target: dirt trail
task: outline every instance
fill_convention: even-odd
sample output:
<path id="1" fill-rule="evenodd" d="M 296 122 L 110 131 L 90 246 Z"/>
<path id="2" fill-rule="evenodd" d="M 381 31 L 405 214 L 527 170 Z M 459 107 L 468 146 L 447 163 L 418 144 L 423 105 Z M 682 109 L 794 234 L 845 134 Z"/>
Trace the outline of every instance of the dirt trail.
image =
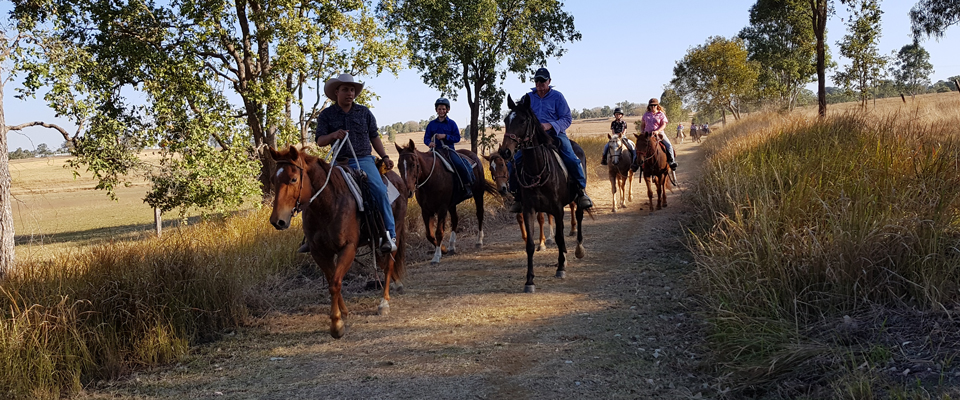
<path id="1" fill-rule="evenodd" d="M 687 275 L 693 269 L 692 257 L 682 244 L 682 224 L 689 211 L 678 189 L 669 195 L 670 207 L 649 214 L 645 186 L 634 181 L 633 200 L 625 211 L 610 213 L 610 185 L 597 160 L 591 160 L 590 193 L 594 200 L 596 220 L 584 219 L 586 258 L 577 261 L 570 245 L 566 280 L 555 279 L 556 247 L 535 255 L 537 293 L 524 295 L 525 257 L 517 226 L 507 217 L 487 228 L 484 249 L 475 249 L 476 233 L 466 231 L 458 236 L 458 254 L 445 256 L 439 266 L 431 266 L 424 246 L 414 252 L 406 279 L 406 294 L 394 295 L 389 316 L 377 316 L 378 291 L 347 292 L 347 307 L 354 313 L 346 320 L 349 331 L 341 341 L 328 335 L 327 294 L 319 279 L 294 285 L 278 303 L 298 304 L 289 312 L 273 312 L 215 343 L 199 346 L 182 364 L 139 373 L 120 381 L 103 383 L 81 395 L 85 398 L 234 398 L 249 399 L 392 398 L 692 398 L 715 396 L 714 378 L 702 364 L 703 327 L 686 288 Z M 702 160 L 698 144 L 678 144 L 681 183 L 690 181 Z"/>

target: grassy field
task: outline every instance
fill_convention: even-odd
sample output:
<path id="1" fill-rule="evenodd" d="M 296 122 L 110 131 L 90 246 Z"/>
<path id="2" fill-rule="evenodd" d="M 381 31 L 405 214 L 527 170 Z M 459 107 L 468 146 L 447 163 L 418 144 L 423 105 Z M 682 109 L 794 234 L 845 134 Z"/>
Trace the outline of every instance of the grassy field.
<path id="1" fill-rule="evenodd" d="M 712 329 L 710 340 L 723 374 L 738 395 L 768 398 L 955 398 L 960 392 L 960 370 L 954 360 L 960 353 L 960 163 L 960 95 L 947 93 L 919 96 L 905 104 L 898 99 L 884 99 L 864 110 L 850 104 L 830 106 L 828 119 L 818 123 L 815 109 L 804 109 L 789 115 L 767 114 L 749 116 L 706 143 L 707 159 L 703 174 L 690 194 L 697 206 L 700 225 L 691 230 L 690 245 L 698 259 L 697 286 L 702 290 Z"/>

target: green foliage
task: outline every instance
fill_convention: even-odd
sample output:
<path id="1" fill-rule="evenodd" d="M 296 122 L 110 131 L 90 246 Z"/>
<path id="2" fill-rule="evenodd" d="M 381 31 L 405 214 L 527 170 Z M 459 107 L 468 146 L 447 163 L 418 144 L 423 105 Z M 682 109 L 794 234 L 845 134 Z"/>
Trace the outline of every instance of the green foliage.
<path id="1" fill-rule="evenodd" d="M 659 101 L 669 121 L 678 122 L 687 120 L 689 115 L 689 111 L 683 107 L 682 98 L 672 89 L 667 88 L 661 95 Z"/>
<path id="2" fill-rule="evenodd" d="M 886 58 L 880 55 L 877 46 L 881 33 L 880 26 L 882 11 L 877 0 L 856 0 L 854 5 L 850 6 L 851 16 L 848 26 L 849 33 L 838 44 L 841 55 L 850 60 L 850 64 L 846 66 L 834 75 L 833 80 L 844 88 L 848 93 L 856 93 L 863 107 L 865 107 L 873 87 L 877 85 L 884 74 L 884 69 L 887 62 Z"/>
<path id="3" fill-rule="evenodd" d="M 561 46 L 563 42 L 579 40 L 581 36 L 574 28 L 573 17 L 562 9 L 563 4 L 556 0 L 473 0 L 452 2 L 427 0 L 387 0 L 380 3 L 379 10 L 389 29 L 406 34 L 406 46 L 409 51 L 411 65 L 420 71 L 423 82 L 455 100 L 458 89 L 465 89 L 471 113 L 470 121 L 465 124 L 471 127 L 470 137 L 476 137 L 483 122 L 496 126 L 501 120 L 500 112 L 505 94 L 499 87 L 508 72 L 518 73 L 522 80 L 532 65 L 544 65 L 549 57 L 562 56 L 565 50 Z M 471 142 L 473 152 L 477 150 L 478 141 Z M 481 108 L 489 112 L 481 117 Z"/>
<path id="4" fill-rule="evenodd" d="M 272 165 L 263 148 L 308 140 L 311 123 L 325 104 L 325 97 L 309 98 L 310 86 L 321 87 L 324 79 L 342 72 L 364 75 L 398 70 L 404 49 L 373 16 L 367 2 L 330 0 L 303 2 L 272 0 L 264 2 L 175 2 L 171 3 L 113 2 L 87 3 L 67 0 L 15 1 L 12 15 L 23 30 L 38 31 L 44 26 L 53 30 L 23 53 L 20 69 L 26 72 L 23 96 L 31 96 L 43 85 L 50 89 L 45 98 L 51 108 L 83 128 L 72 138 L 76 159 L 72 166 L 91 170 L 108 192 L 134 174 L 150 174 L 155 185 L 146 202 L 164 209 L 199 207 L 218 209 L 240 204 L 259 180 L 260 190 L 268 191 Z M 158 171 L 143 165 L 135 156 L 141 149 L 160 145 L 163 158 Z M 358 100 L 363 103 L 376 95 L 366 90 Z M 200 189 L 195 179 L 207 186 Z"/>
<path id="5" fill-rule="evenodd" d="M 739 38 L 728 39 L 718 36 L 707 39 L 706 43 L 689 50 L 682 60 L 678 61 L 674 68 L 674 77 L 671 81 L 671 86 L 679 95 L 691 100 L 697 110 L 708 109 L 724 109 L 731 112 L 739 120 L 741 107 L 754 93 L 755 84 L 759 75 L 759 65 L 754 61 L 748 60 L 748 53 L 743 40 Z"/>
<path id="6" fill-rule="evenodd" d="M 782 109 L 793 110 L 805 85 L 816 79 L 816 41 L 807 0 L 759 0 L 750 8 L 750 25 L 742 30 L 738 36 L 746 42 L 750 60 L 762 65 L 757 82 L 758 90 L 764 97 L 773 98 Z"/>
<path id="7" fill-rule="evenodd" d="M 954 0 L 919 0 L 915 6 L 910 10 L 910 15 L 914 37 L 918 38 L 923 35 L 936 37 L 938 38 L 943 36 L 945 30 L 952 25 L 960 23 L 960 1 Z"/>
<path id="8" fill-rule="evenodd" d="M 925 91 L 930 82 L 929 76 L 934 72 L 933 65 L 929 62 L 930 56 L 926 50 L 916 42 L 903 46 L 899 51 L 894 54 L 893 65 L 890 72 L 894 77 L 898 88 L 904 93 L 908 93 L 914 96 Z"/>

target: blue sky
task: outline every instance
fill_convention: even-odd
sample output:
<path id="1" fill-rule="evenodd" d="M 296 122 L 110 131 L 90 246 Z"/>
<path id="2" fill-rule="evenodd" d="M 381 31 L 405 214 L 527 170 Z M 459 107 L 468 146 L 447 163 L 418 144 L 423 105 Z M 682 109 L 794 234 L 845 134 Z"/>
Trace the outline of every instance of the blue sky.
<path id="1" fill-rule="evenodd" d="M 644 0 L 602 1 L 568 0 L 564 8 L 574 16 L 576 26 L 583 36 L 581 41 L 566 44 L 568 51 L 562 58 L 547 61 L 555 88 L 564 94 L 572 108 L 603 106 L 626 100 L 640 103 L 659 95 L 672 76 L 673 65 L 692 47 L 704 43 L 709 36 L 734 36 L 748 24 L 748 13 L 755 0 L 683 0 L 655 2 Z M 403 70 L 398 77 L 388 74 L 377 77 L 357 77 L 381 97 L 371 105 L 379 124 L 425 119 L 433 115 L 433 103 L 440 93 L 424 85 L 417 70 Z M 881 53 L 888 54 L 911 42 L 908 10 L 915 4 L 915 0 L 881 0 L 882 22 Z M 940 41 L 929 39 L 922 43 L 929 52 L 936 72 L 932 76 L 933 81 L 960 74 L 960 26 L 953 26 Z M 14 98 L 13 84 L 4 89 L 4 104 L 8 126 L 39 119 L 67 125 L 65 121 L 54 118 L 41 101 L 21 101 Z M 9 149 L 30 148 L 44 142 L 56 149 L 62 141 L 60 135 L 44 128 L 32 128 L 24 134 L 10 132 Z M 846 10 L 841 7 L 828 23 L 827 43 L 835 50 L 837 41 L 845 34 Z M 452 106 L 450 117 L 463 127 L 468 123 L 469 113 L 465 95 L 461 94 Z M 516 98 L 532 88 L 531 82 L 521 83 L 517 76 L 508 76 L 503 88 Z M 3 0 L 0 4 L 0 11 L 5 15 L 11 4 Z M 841 64 L 846 61 L 834 55 Z"/>

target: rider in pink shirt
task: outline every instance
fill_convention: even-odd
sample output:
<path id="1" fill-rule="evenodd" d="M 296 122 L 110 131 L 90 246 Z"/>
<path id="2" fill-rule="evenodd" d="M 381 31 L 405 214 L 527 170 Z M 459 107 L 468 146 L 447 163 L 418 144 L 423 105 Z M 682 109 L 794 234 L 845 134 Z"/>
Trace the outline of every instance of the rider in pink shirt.
<path id="1" fill-rule="evenodd" d="M 641 117 L 641 129 L 643 133 L 652 133 L 657 135 L 666 148 L 667 160 L 671 170 L 675 171 L 677 167 L 675 160 L 675 154 L 672 145 L 663 132 L 669 122 L 661 106 L 656 98 L 651 98 L 648 103 L 647 112 Z"/>

